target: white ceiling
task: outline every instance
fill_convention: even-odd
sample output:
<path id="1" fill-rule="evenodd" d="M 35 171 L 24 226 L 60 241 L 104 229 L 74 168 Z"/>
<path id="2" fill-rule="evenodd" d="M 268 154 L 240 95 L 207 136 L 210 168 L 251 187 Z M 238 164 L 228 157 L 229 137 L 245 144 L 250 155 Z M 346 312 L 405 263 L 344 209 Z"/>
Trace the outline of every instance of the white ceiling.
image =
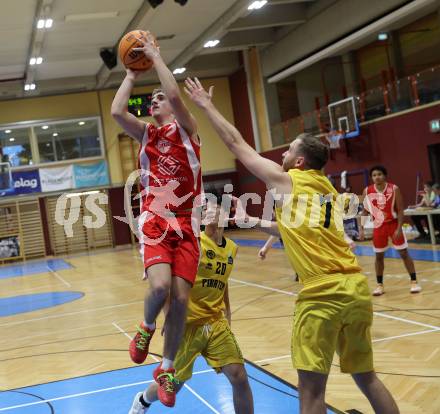
<path id="1" fill-rule="evenodd" d="M 252 0 L 189 0 L 184 7 L 172 0 L 164 0 L 163 4 L 154 9 L 145 0 L 1 0 L 0 29 L 0 99 L 60 93 L 116 86 L 123 74 L 123 68 L 120 64 L 110 71 L 104 66 L 99 54 L 101 48 L 114 48 L 124 33 L 135 28 L 149 29 L 158 37 L 174 35 L 171 39 L 160 40 L 161 50 L 166 61 L 172 68 L 185 65 L 189 70 L 184 75 L 217 76 L 231 74 L 240 67 L 238 52 L 252 46 L 264 47 L 277 41 L 277 36 L 296 27 L 305 21 L 307 8 L 314 3 L 327 0 L 271 0 L 263 9 L 251 12 L 246 9 Z M 36 29 L 36 20 L 46 15 L 54 20 L 53 28 L 42 31 Z M 203 50 L 203 43 L 210 38 L 218 38 L 223 40 L 215 50 Z M 29 66 L 29 58 L 36 53 L 44 58 L 42 65 Z M 34 92 L 23 92 L 25 82 L 33 82 L 38 86 Z M 142 81 L 154 82 L 154 70 Z M 72 15 L 90 15 L 80 20 L 71 19 Z M 95 13 L 117 14 L 112 17 L 101 17 Z"/>
<path id="2" fill-rule="evenodd" d="M 120 38 L 128 31 L 139 28 L 151 30 L 159 39 L 162 54 L 171 69 L 184 66 L 188 69 L 181 77 L 188 76 L 208 77 L 229 75 L 241 67 L 239 52 L 253 46 L 263 49 L 261 62 L 265 75 L 278 61 L 278 66 L 285 66 L 316 50 L 317 46 L 313 46 L 313 38 L 324 42 L 332 28 L 339 27 L 337 21 L 351 22 L 355 17 L 358 26 L 375 17 L 385 5 L 405 3 L 405 0 L 324 0 L 268 0 L 268 4 L 260 10 L 251 11 L 247 9 L 252 0 L 190 0 L 182 7 L 173 0 L 166 0 L 156 8 L 152 8 L 147 0 L 1 0 L 0 25 L 0 100 L 21 97 L 53 94 L 116 87 L 125 73 L 120 63 L 110 71 L 106 68 L 99 55 L 101 48 L 115 48 Z M 53 27 L 43 31 L 35 29 L 37 20 L 46 15 L 54 20 Z M 216 48 L 204 50 L 203 45 L 207 40 L 216 38 L 222 40 Z M 29 58 L 36 55 L 44 57 L 43 65 L 29 66 Z M 154 70 L 142 78 L 142 83 L 153 83 L 157 82 Z M 22 89 L 26 82 L 34 82 L 37 86 L 35 91 L 26 92 Z M 360 6 L 370 9 L 371 16 L 358 10 Z M 434 3 L 438 0 L 417 0 L 419 2 Z M 344 3 L 353 6 L 350 10 L 344 9 Z M 337 36 L 349 34 L 349 29 Z M 82 19 L 71 18 L 82 14 Z M 336 11 L 342 8 L 346 15 Z M 103 12 L 111 17 L 102 17 Z M 300 50 L 303 56 L 296 57 Z M 310 35 L 300 37 L 303 32 Z M 357 45 L 349 45 L 352 50 Z"/>
<path id="3" fill-rule="evenodd" d="M 17 6 L 17 1 L 7 1 L 3 0 L 1 5 L 0 22 L 0 35 L 2 40 L 0 43 L 0 79 L 22 77 L 26 66 L 26 57 L 29 46 L 33 28 L 33 24 L 37 0 L 20 0 L 20 7 Z"/>

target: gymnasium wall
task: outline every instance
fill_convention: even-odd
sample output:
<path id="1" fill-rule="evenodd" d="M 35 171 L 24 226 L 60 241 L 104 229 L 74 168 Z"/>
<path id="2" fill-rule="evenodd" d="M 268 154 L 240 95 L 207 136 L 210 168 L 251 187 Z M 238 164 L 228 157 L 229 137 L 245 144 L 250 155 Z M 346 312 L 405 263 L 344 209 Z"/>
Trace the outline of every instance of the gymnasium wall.
<path id="1" fill-rule="evenodd" d="M 344 142 L 340 150 L 333 150 L 331 158 L 326 168 L 326 174 L 339 174 L 344 170 L 353 170 L 369 168 L 376 164 L 383 164 L 389 171 L 389 180 L 395 183 L 401 188 L 405 205 L 415 204 L 416 174 L 420 172 L 423 180 L 430 180 L 431 177 L 427 146 L 433 144 L 440 143 L 440 135 L 431 133 L 429 129 L 429 121 L 438 118 L 440 107 L 440 103 L 434 105 L 394 116 L 390 116 L 361 127 L 361 136 Z M 263 195 L 265 191 L 263 183 L 255 178 L 243 167 L 241 163 L 237 161 L 237 174 L 240 178 L 239 185 L 239 193 L 254 192 Z M 288 147 L 282 147 L 261 154 L 277 162 L 281 162 L 281 155 Z M 358 193 L 362 191 L 363 181 L 358 177 L 351 181 L 354 192 Z M 260 206 L 249 207 L 250 214 L 261 214 Z"/>
<path id="2" fill-rule="evenodd" d="M 110 115 L 111 105 L 116 89 L 55 96 L 30 98 L 5 101 L 0 101 L 0 125 L 18 122 L 39 120 L 79 118 L 89 116 L 101 116 L 105 141 L 106 153 L 109 166 L 111 182 L 114 186 L 123 183 L 119 152 L 118 136 L 122 131 Z M 197 118 L 199 127 L 199 134 L 202 139 L 202 167 L 206 173 L 235 169 L 234 157 L 225 150 L 223 145 L 213 131 L 204 115 L 189 102 L 188 106 Z M 234 122 L 228 78 L 207 79 L 206 84 L 215 86 L 215 93 L 214 102 L 227 119 Z M 155 86 L 135 88 L 134 94 L 151 92 Z"/>
<path id="3" fill-rule="evenodd" d="M 341 57 L 334 57 L 336 58 L 326 59 L 313 65 L 306 69 L 297 73 L 294 78 L 297 86 L 297 97 L 301 114 L 314 111 L 316 109 L 315 98 L 319 97 L 322 98 L 327 93 L 333 102 L 343 98 L 342 92 L 345 81 Z M 324 105 L 323 99 L 321 99 L 321 105 Z"/>
<path id="4" fill-rule="evenodd" d="M 231 99 L 236 127 L 240 132 L 248 144 L 255 147 L 252 123 L 252 119 L 248 93 L 246 71 L 242 68 L 229 77 Z"/>

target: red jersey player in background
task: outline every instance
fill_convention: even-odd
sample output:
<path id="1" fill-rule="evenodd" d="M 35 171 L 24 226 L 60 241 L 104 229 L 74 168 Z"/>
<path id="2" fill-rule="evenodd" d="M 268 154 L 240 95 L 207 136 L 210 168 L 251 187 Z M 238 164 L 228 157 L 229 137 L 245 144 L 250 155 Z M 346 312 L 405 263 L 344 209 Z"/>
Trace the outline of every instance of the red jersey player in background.
<path id="1" fill-rule="evenodd" d="M 399 253 L 411 278 L 411 284 L 410 293 L 417 293 L 421 291 L 421 287 L 417 283 L 416 273 L 413 260 L 409 254 L 407 241 L 402 229 L 404 214 L 403 199 L 399 187 L 387 181 L 387 171 L 385 167 L 381 166 L 375 166 L 370 169 L 370 174 L 373 184 L 364 189 L 363 195 L 364 203 L 368 213 L 372 216 L 374 221 L 373 240 L 373 244 L 376 255 L 375 265 L 377 282 L 377 286 L 372 295 L 379 296 L 385 293 L 383 285 L 384 259 L 385 252 L 388 248 L 388 240 L 391 239 L 393 246 Z M 360 231 L 360 239 L 364 239 L 364 233 L 362 225 Z"/>
<path id="2" fill-rule="evenodd" d="M 162 403 L 171 407 L 175 404 L 176 385 L 173 363 L 182 337 L 186 315 L 186 311 L 190 290 L 195 279 L 198 266 L 199 250 L 198 242 L 191 225 L 191 216 L 194 199 L 201 194 L 200 145 L 195 120 L 182 101 L 178 85 L 163 60 L 151 34 L 147 32 L 147 36 L 139 39 L 144 46 L 135 50 L 141 51 L 153 61 L 162 89 L 153 91 L 152 100 L 152 113 L 157 125 L 143 122 L 128 112 L 127 106 L 135 81 L 141 73 L 127 69 L 127 74 L 115 96 L 111 110 L 112 116 L 126 132 L 140 143 L 139 166 L 142 171 L 141 176 L 142 200 L 140 228 L 145 238 L 140 239 L 145 271 L 144 277 L 149 279 L 149 290 L 144 301 L 144 319 L 130 345 L 130 356 L 135 363 L 143 363 L 147 357 L 150 343 L 156 327 L 156 319 L 170 295 L 170 302 L 165 325 L 163 359 L 153 375 L 159 385 L 158 396 Z"/>

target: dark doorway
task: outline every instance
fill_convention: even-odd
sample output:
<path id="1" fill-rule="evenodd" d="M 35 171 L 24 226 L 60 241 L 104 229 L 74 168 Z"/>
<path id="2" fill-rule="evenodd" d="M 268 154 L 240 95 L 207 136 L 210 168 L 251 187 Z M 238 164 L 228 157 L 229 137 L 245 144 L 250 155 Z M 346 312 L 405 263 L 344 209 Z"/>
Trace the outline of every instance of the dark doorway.
<path id="1" fill-rule="evenodd" d="M 437 183 L 440 183 L 440 144 L 434 144 L 428 146 L 428 151 L 430 163 L 431 173 L 433 181 Z"/>

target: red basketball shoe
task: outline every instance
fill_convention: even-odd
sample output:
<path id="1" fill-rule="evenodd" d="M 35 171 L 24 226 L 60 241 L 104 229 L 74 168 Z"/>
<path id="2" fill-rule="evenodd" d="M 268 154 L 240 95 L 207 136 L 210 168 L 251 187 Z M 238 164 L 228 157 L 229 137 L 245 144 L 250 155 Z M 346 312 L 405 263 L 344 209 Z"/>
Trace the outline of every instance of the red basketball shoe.
<path id="1" fill-rule="evenodd" d="M 148 356 L 150 342 L 155 330 L 149 330 L 142 321 L 137 333 L 130 343 L 129 347 L 129 351 L 132 361 L 138 364 L 142 364 Z"/>
<path id="2" fill-rule="evenodd" d="M 155 380 L 159 384 L 158 391 L 158 398 L 164 405 L 168 407 L 172 407 L 175 405 L 176 397 L 176 385 L 178 384 L 178 380 L 174 377 L 175 369 L 173 368 L 167 370 L 163 370 L 160 365 L 153 371 L 153 376 Z"/>

